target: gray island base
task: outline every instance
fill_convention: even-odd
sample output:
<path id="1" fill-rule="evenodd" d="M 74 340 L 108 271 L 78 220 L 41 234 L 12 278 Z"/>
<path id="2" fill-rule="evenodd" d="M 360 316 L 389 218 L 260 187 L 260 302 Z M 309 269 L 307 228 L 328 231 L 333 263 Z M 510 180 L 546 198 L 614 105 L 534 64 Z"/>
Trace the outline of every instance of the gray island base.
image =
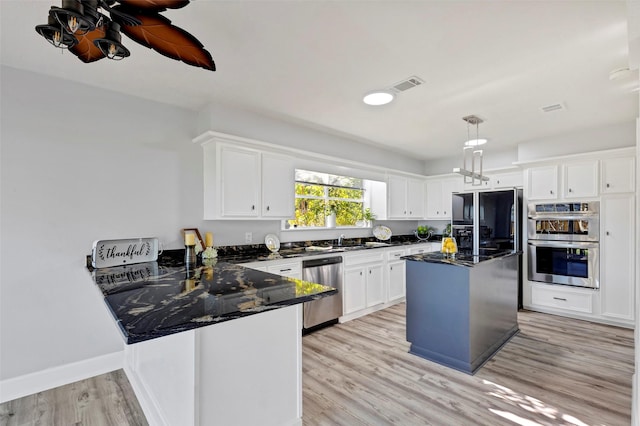
<path id="1" fill-rule="evenodd" d="M 445 260 L 440 253 L 406 256 L 406 303 L 407 339 L 411 344 L 409 352 L 418 356 L 472 375 L 501 348 L 519 330 L 517 318 L 518 278 L 518 252 L 510 252 L 505 255 L 490 258 L 483 256 L 460 256 L 459 260 Z"/>

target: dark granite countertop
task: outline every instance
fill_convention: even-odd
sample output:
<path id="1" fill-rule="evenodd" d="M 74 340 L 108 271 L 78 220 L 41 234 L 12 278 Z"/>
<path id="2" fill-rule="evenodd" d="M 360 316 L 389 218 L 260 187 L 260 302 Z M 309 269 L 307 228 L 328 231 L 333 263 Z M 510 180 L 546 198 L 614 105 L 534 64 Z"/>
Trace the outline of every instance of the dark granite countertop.
<path id="1" fill-rule="evenodd" d="M 88 267 L 106 302 L 124 335 L 127 345 L 143 341 L 289 306 L 336 294 L 337 290 L 331 287 L 259 271 L 222 261 L 213 261 L 208 265 L 199 265 L 194 268 L 187 268 L 182 261 L 184 250 L 168 250 L 161 255 L 157 262 L 152 262 L 96 269 Z"/>
<path id="2" fill-rule="evenodd" d="M 413 235 L 397 235 L 387 241 L 381 242 L 373 237 L 346 239 L 342 246 L 337 246 L 334 240 L 307 241 L 303 242 L 283 243 L 278 253 L 271 253 L 264 244 L 218 247 L 218 260 L 236 264 L 259 261 L 279 260 L 339 253 L 339 254 L 365 250 L 371 250 L 436 242 L 440 243 L 441 235 L 434 236 L 430 241 L 419 240 Z M 307 246 L 321 247 L 327 250 L 308 251 Z M 367 243 L 376 243 L 372 246 L 366 246 Z"/>
<path id="3" fill-rule="evenodd" d="M 474 267 L 480 263 L 490 261 L 494 259 L 521 254 L 523 252 L 510 250 L 494 250 L 488 251 L 484 250 L 479 255 L 475 255 L 468 253 L 457 253 L 455 257 L 453 258 L 446 257 L 445 254 L 438 252 L 410 255 L 401 257 L 401 259 L 413 261 L 432 263 L 449 264 L 454 266 L 467 267 Z"/>

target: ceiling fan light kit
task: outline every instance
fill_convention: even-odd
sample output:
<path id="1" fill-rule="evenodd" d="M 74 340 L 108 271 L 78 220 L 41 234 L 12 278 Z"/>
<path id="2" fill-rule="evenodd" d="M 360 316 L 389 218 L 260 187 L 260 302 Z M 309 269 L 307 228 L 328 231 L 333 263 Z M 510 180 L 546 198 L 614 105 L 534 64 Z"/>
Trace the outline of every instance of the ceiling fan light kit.
<path id="1" fill-rule="evenodd" d="M 163 55 L 193 66 L 215 71 L 215 64 L 210 54 L 196 38 L 184 30 L 171 24 L 170 20 L 160 14 L 168 8 L 177 9 L 190 4 L 189 0 L 62 0 L 61 7 L 51 6 L 47 24 L 36 26 L 34 30 L 54 46 L 63 49 L 67 49 L 85 63 L 89 63 L 105 58 L 120 60 L 130 56 L 130 51 L 122 44 L 121 31 L 134 41 Z"/>

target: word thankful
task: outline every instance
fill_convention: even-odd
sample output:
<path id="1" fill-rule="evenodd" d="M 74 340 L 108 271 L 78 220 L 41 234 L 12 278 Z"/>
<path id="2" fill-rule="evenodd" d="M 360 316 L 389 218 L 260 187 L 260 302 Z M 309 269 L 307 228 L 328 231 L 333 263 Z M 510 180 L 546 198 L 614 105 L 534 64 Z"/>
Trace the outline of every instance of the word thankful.
<path id="1" fill-rule="evenodd" d="M 132 259 L 135 257 L 143 257 L 148 255 L 151 251 L 151 243 L 145 242 L 140 245 L 136 243 L 128 245 L 126 249 L 120 246 L 116 245 L 106 248 L 106 251 L 104 246 L 100 247 L 99 255 L 102 260 L 108 259 L 119 258 L 125 258 Z"/>

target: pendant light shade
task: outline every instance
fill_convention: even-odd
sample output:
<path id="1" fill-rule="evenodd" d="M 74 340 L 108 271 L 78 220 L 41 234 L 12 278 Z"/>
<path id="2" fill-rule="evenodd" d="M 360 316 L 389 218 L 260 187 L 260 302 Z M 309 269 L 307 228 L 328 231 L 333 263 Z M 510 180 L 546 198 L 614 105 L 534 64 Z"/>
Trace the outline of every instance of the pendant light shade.
<path id="1" fill-rule="evenodd" d="M 35 27 L 36 32 L 46 39 L 50 43 L 54 46 L 63 49 L 67 49 L 76 45 L 79 41 L 72 35 L 65 31 L 54 16 L 49 15 L 48 20 L 48 24 L 40 25 Z"/>
<path id="2" fill-rule="evenodd" d="M 79 0 L 62 0 L 62 7 L 51 6 L 50 12 L 69 34 L 84 34 L 95 29 L 97 21 L 97 12 L 98 0 L 82 2 Z"/>
<path id="3" fill-rule="evenodd" d="M 105 37 L 103 38 L 94 40 L 95 46 L 99 48 L 106 57 L 115 60 L 120 60 L 131 55 L 130 54 L 129 50 L 123 46 L 121 42 L 120 25 L 112 21 L 108 23 Z"/>

